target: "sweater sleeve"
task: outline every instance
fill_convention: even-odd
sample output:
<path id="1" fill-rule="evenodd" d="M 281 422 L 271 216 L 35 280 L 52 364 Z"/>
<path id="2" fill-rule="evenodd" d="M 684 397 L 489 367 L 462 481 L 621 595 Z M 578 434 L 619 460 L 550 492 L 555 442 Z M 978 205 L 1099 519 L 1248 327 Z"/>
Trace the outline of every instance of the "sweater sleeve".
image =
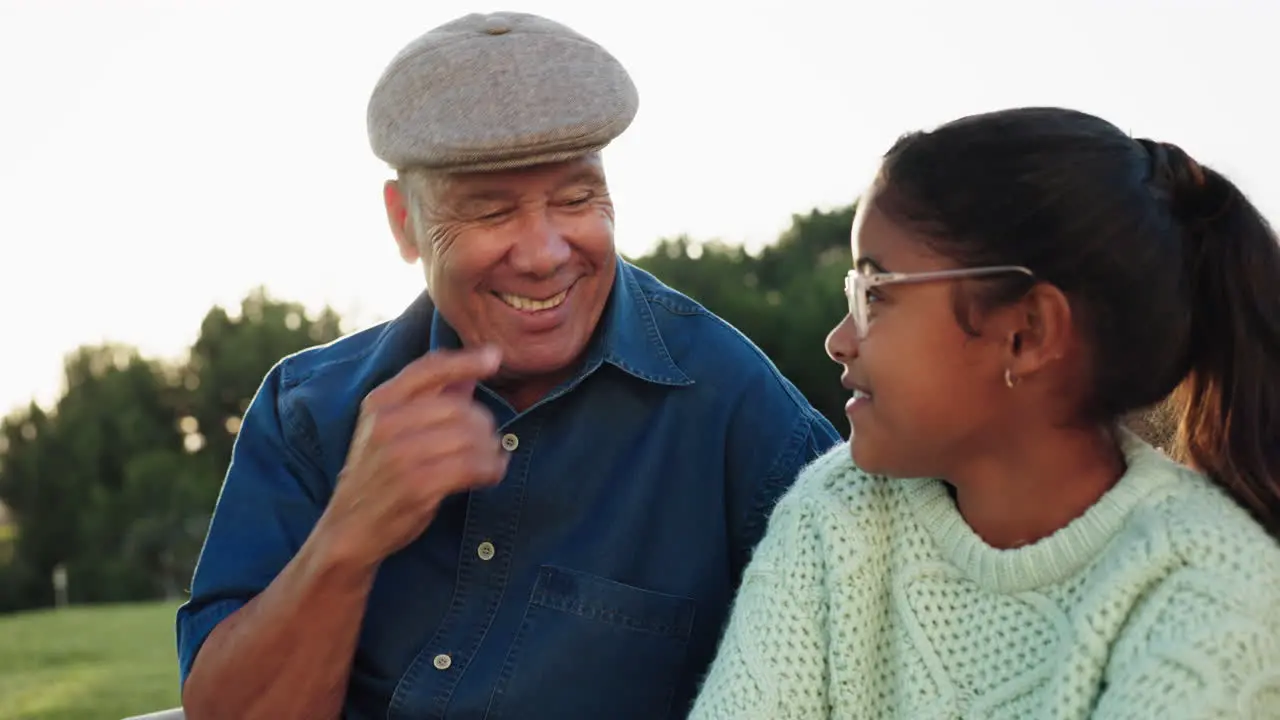
<path id="1" fill-rule="evenodd" d="M 827 603 L 823 589 L 824 563 L 813 507 L 793 491 L 780 501 L 768 522 L 767 530 L 746 569 L 716 657 L 705 679 L 688 720 L 783 720 L 787 718 L 824 718 L 829 716 L 827 648 Z"/>
<path id="2" fill-rule="evenodd" d="M 1171 576 L 1138 608 L 1114 647 L 1105 675 L 1105 683 L 1092 720 L 1200 720 L 1205 719 L 1280 720 L 1280 629 L 1275 606 L 1268 608 L 1269 587 L 1231 592 L 1230 585 L 1212 573 L 1188 568 Z"/>

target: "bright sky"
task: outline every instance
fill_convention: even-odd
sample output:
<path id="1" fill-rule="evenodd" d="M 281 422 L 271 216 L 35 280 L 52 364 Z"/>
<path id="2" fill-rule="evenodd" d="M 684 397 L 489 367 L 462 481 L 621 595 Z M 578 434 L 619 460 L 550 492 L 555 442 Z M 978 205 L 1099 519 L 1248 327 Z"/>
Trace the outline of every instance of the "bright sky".
<path id="1" fill-rule="evenodd" d="M 1002 106 L 1053 103 L 1098 113 L 1136 134 L 1177 142 L 1200 160 L 1228 173 L 1271 215 L 1280 220 L 1280 110 L 1273 85 L 1280 66 L 1280 3 L 1269 0 L 931 0 L 789 0 L 782 2 L 703 0 L 628 2 L 537 0 L 500 5 L 439 0 L 341 2 L 260 0 L 0 0 L 0 305 L 5 311 L 0 412 L 33 398 L 51 402 L 60 389 L 62 356 L 80 344 L 112 340 L 135 344 L 148 353 L 174 356 L 193 340 L 202 316 L 215 302 L 233 306 L 255 284 L 315 307 L 327 302 L 361 325 L 396 314 L 423 287 L 419 268 L 402 264 L 386 229 L 379 191 L 388 170 L 369 153 L 364 123 L 367 94 L 386 63 L 405 43 L 429 28 L 466 12 L 511 9 L 543 13 L 596 38 L 628 66 L 641 92 L 637 122 L 605 155 L 618 213 L 618 240 L 623 253 L 642 254 L 657 238 L 679 234 L 757 244 L 774 238 L 795 213 L 850 202 L 873 170 L 877 156 L 903 131 Z"/>

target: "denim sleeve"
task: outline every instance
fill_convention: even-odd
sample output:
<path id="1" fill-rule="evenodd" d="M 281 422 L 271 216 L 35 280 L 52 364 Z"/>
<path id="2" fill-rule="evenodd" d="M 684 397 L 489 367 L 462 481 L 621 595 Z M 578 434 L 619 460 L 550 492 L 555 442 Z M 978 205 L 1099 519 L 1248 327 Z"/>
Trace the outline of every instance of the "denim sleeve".
<path id="1" fill-rule="evenodd" d="M 281 400 L 284 394 L 286 370 L 282 362 L 269 372 L 249 405 L 233 447 L 232 456 L 191 583 L 191 598 L 177 611 L 176 626 L 180 681 L 184 685 L 199 650 L 215 626 L 265 589 L 298 551 L 324 510 L 322 475 L 297 445 L 310 436 L 302 433 L 293 414 Z"/>
<path id="2" fill-rule="evenodd" d="M 736 580 L 748 562 L 752 552 L 764 533 L 770 515 L 779 498 L 790 488 L 803 468 L 843 440 L 834 427 L 799 395 L 798 391 L 781 381 L 776 393 L 759 393 L 759 385 L 739 408 L 731 430 L 727 458 L 730 487 L 730 521 L 733 549 L 733 573 Z"/>

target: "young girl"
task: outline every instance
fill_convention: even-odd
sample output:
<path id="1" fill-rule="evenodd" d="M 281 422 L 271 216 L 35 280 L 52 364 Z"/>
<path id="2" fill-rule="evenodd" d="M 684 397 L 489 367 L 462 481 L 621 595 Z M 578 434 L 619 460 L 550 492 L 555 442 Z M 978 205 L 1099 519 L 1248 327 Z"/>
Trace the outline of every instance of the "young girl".
<path id="1" fill-rule="evenodd" d="M 1280 271 L 1280 246 L 1263 218 L 1232 183 L 1170 144 L 1131 139 L 1113 125 L 1077 111 L 1036 108 L 983 114 L 905 137 L 892 147 L 857 213 L 852 239 L 856 266 L 846 282 L 850 314 L 829 334 L 827 352 L 843 369 L 852 439 L 809 467 L 778 506 L 745 577 L 725 637 L 691 715 L 695 720 L 761 718 L 1280 718 Z M 1171 395 L 1181 419 L 1172 459 L 1118 426 L 1117 418 Z"/>

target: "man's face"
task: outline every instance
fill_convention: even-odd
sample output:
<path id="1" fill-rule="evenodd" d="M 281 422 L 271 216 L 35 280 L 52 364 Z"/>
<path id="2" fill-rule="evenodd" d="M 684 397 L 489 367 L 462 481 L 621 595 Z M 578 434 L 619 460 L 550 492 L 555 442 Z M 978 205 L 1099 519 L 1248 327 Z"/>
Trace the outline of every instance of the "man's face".
<path id="1" fill-rule="evenodd" d="M 510 171 L 451 175 L 421 194 L 422 227 L 407 221 L 403 191 L 389 182 L 387 192 L 388 211 L 403 257 L 411 262 L 421 257 L 432 299 L 468 347 L 493 344 L 502 350 L 502 379 L 513 382 L 560 377 L 570 372 L 590 339 L 605 306 L 615 277 L 614 212 L 598 155 L 584 159 Z"/>

